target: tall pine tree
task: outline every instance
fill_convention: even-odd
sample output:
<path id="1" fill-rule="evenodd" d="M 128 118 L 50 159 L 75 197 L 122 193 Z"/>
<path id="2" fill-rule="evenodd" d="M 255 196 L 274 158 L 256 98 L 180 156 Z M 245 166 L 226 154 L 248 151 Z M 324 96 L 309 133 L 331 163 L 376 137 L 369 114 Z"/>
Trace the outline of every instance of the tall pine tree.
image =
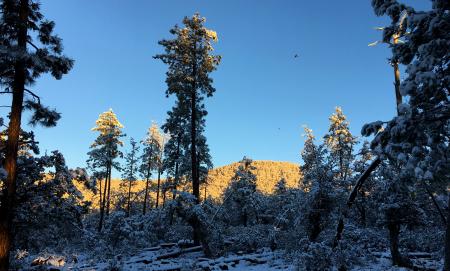
<path id="1" fill-rule="evenodd" d="M 166 96 L 175 95 L 180 105 L 187 105 L 182 107 L 181 117 L 186 120 L 189 128 L 189 139 L 190 144 L 189 149 L 192 185 L 193 194 L 199 204 L 200 194 L 200 168 L 203 162 L 199 158 L 199 151 L 207 150 L 201 146 L 206 144 L 205 138 L 201 136 L 204 128 L 204 119 L 207 113 L 205 109 L 204 102 L 205 97 L 211 97 L 216 90 L 212 85 L 212 78 L 208 75 L 215 70 L 220 61 L 220 56 L 216 56 L 211 53 L 213 51 L 212 42 L 217 41 L 217 33 L 204 27 L 205 19 L 198 14 L 194 14 L 191 18 L 187 17 L 183 19 L 184 28 L 176 26 L 169 32 L 175 36 L 172 40 L 162 40 L 158 43 L 165 48 L 165 53 L 154 56 L 168 65 L 168 69 L 166 82 L 168 87 L 166 91 Z M 199 236 L 198 225 L 192 225 L 194 229 L 194 242 L 198 244 L 200 239 Z"/>
<path id="2" fill-rule="evenodd" d="M 58 113 L 45 107 L 40 103 L 40 99 L 36 92 L 27 88 L 32 85 L 39 76 L 49 72 L 54 78 L 59 79 L 73 67 L 73 61 L 62 54 L 62 40 L 52 32 L 55 25 L 53 21 L 46 20 L 41 12 L 39 3 L 31 0 L 2 0 L 0 4 L 0 85 L 6 89 L 0 93 L 12 94 L 11 112 L 9 118 L 8 134 L 6 144 L 5 162 L 4 167 L 7 173 L 4 191 L 2 195 L 0 211 L 0 270 L 7 270 L 9 266 L 9 254 L 12 242 L 11 237 L 11 228 L 16 190 L 17 172 L 17 160 L 19 144 L 19 138 L 21 131 L 22 113 L 24 109 L 31 109 L 33 113 L 30 124 L 42 124 L 46 126 L 54 126 L 60 117 Z"/>

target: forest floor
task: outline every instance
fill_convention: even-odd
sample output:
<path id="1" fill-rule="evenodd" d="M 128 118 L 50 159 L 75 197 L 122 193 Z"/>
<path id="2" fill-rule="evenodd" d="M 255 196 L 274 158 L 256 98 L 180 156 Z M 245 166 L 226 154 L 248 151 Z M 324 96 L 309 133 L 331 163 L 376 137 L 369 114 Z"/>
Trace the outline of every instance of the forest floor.
<path id="1" fill-rule="evenodd" d="M 230 254 L 226 256 L 214 259 L 205 258 L 205 257 L 200 247 L 181 247 L 176 244 L 169 243 L 154 247 L 144 249 L 136 255 L 124 257 L 118 255 L 112 260 L 101 262 L 97 262 L 89 258 L 82 254 L 72 258 L 54 255 L 37 256 L 30 255 L 23 259 L 21 269 L 28 270 L 50 270 L 55 271 L 59 270 L 64 271 L 68 270 L 91 271 L 104 270 L 113 271 L 138 271 L 142 270 L 165 271 L 183 271 L 187 270 L 208 271 L 217 271 L 226 270 L 241 271 L 245 270 L 252 271 L 291 271 L 298 270 L 295 266 L 287 262 L 283 257 L 283 251 L 276 251 L 274 252 L 269 249 L 261 249 L 253 253 L 244 253 Z M 399 271 L 408 270 L 403 268 L 392 267 L 389 252 L 378 253 L 376 262 L 369 263 L 365 266 L 354 267 L 352 270 L 374 271 L 376 270 Z M 441 263 L 432 260 L 422 259 L 418 263 L 429 270 L 439 270 Z"/>

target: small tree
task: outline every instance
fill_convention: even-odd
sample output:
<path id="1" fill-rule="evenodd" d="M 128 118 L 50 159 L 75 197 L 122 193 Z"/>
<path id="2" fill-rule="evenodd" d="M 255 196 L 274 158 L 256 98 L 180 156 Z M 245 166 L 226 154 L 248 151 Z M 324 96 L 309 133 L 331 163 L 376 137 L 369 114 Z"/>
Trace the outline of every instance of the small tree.
<path id="1" fill-rule="evenodd" d="M 142 142 L 144 146 L 143 152 L 141 158 L 140 174 L 146 179 L 146 182 L 143 207 L 143 214 L 145 214 L 147 206 L 149 189 L 149 185 L 152 171 L 153 171 L 159 168 L 158 163 L 161 151 L 162 151 L 162 136 L 156 123 L 153 123 L 149 129 L 147 133 L 146 137 Z M 160 190 L 159 186 L 157 190 Z M 159 193 L 157 197 L 159 197 Z"/>
<path id="2" fill-rule="evenodd" d="M 91 151 L 88 153 L 89 159 L 93 164 L 106 169 L 105 182 L 103 189 L 103 199 L 100 208 L 100 217 L 98 230 L 101 231 L 103 223 L 104 214 L 108 215 L 110 206 L 111 177 L 112 169 L 120 170 L 120 166 L 116 160 L 117 157 L 122 157 L 122 153 L 118 148 L 124 144 L 119 139 L 125 135 L 122 132 L 123 125 L 120 123 L 112 109 L 109 110 L 99 115 L 99 117 L 96 122 L 96 126 L 92 130 L 100 133 L 94 142 L 91 146 Z"/>
<path id="3" fill-rule="evenodd" d="M 137 179 L 137 168 L 138 158 L 139 146 L 138 146 L 136 141 L 132 138 L 130 140 L 130 144 L 131 148 L 129 152 L 125 155 L 125 165 L 123 168 L 123 173 L 122 178 L 124 181 L 128 181 L 128 187 L 127 208 L 127 216 L 130 216 L 131 204 L 131 189 Z"/>
<path id="4" fill-rule="evenodd" d="M 302 159 L 304 163 L 301 167 L 301 171 L 303 174 L 303 190 L 307 191 L 306 208 L 305 212 L 309 237 L 310 241 L 315 241 L 324 228 L 328 218 L 328 216 L 331 212 L 334 199 L 332 182 L 332 169 L 331 164 L 326 158 L 326 149 L 324 145 L 316 145 L 314 136 L 311 129 L 305 127 L 305 140 L 304 147 L 301 153 Z"/>
<path id="5" fill-rule="evenodd" d="M 328 134 L 324 135 L 325 142 L 329 152 L 334 172 L 339 181 L 339 186 L 344 189 L 350 187 L 347 183 L 347 179 L 351 174 L 351 163 L 353 159 L 353 146 L 357 143 L 355 138 L 350 131 L 348 122 L 340 107 L 335 107 L 335 113 L 329 118 L 330 124 Z"/>
<path id="6" fill-rule="evenodd" d="M 224 198 L 224 205 L 230 217 L 231 223 L 241 225 L 247 227 L 250 222 L 255 222 L 258 216 L 257 204 L 258 204 L 256 185 L 256 177 L 251 170 L 257 169 L 252 164 L 252 160 L 246 157 L 244 157 L 240 162 L 240 164 L 230 184 L 226 189 L 223 196 Z"/>

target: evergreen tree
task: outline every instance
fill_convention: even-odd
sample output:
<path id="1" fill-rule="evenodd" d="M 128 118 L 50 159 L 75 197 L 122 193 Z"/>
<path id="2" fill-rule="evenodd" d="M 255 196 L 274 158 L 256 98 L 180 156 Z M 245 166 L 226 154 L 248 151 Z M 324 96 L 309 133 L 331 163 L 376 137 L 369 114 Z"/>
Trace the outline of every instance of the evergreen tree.
<path id="1" fill-rule="evenodd" d="M 0 85 L 6 89 L 2 93 L 12 94 L 11 111 L 9 117 L 9 122 L 4 165 L 7 175 L 2 194 L 0 210 L 0 270 L 7 270 L 9 266 L 9 254 L 12 242 L 11 237 L 11 230 L 17 179 L 17 160 L 21 127 L 21 119 L 23 110 L 28 109 L 34 112 L 29 123 L 33 124 L 41 124 L 45 126 L 55 126 L 57 121 L 61 117 L 58 113 L 42 105 L 39 96 L 29 88 L 41 74 L 50 73 L 54 78 L 59 79 L 71 69 L 74 61 L 62 55 L 62 40 L 52 32 L 55 25 L 53 21 L 46 20 L 41 12 L 39 3 L 31 0 L 2 0 L 0 4 Z"/>
<path id="2" fill-rule="evenodd" d="M 349 124 L 341 108 L 336 106 L 335 113 L 329 118 L 330 124 L 328 133 L 324 137 L 326 145 L 328 149 L 335 174 L 339 179 L 339 186 L 342 188 L 348 188 L 347 179 L 351 174 L 350 166 L 353 159 L 353 148 L 356 143 L 356 138 L 351 133 L 349 129 Z"/>
<path id="3" fill-rule="evenodd" d="M 251 170 L 257 169 L 252 164 L 252 160 L 246 157 L 245 157 L 240 161 L 240 165 L 233 178 L 230 184 L 225 191 L 223 196 L 224 198 L 223 202 L 226 210 L 229 215 L 231 224 L 238 225 L 243 225 L 246 227 L 251 223 L 255 223 L 258 216 L 257 205 L 258 203 L 256 185 L 256 177 Z"/>
<path id="4" fill-rule="evenodd" d="M 143 153 L 141 159 L 140 173 L 146 180 L 143 208 L 143 214 L 147 213 L 146 212 L 148 197 L 149 184 L 152 171 L 153 171 L 159 168 L 158 162 L 162 148 L 163 141 L 162 136 L 156 123 L 153 123 L 149 129 L 146 137 L 142 142 L 144 146 Z M 158 185 L 158 192 L 160 189 Z M 158 200 L 159 195 L 158 193 L 157 200 Z"/>
<path id="5" fill-rule="evenodd" d="M 400 86 L 400 93 L 407 98 L 405 103 L 400 104 L 398 108 L 399 115 L 388 122 L 378 121 L 364 126 L 362 130 L 363 135 L 376 134 L 372 143 L 372 148 L 376 154 L 385 159 L 398 168 L 398 174 L 393 181 L 394 195 L 404 196 L 419 183 L 429 183 L 434 188 L 441 186 L 448 187 L 448 182 L 450 171 L 449 149 L 450 137 L 449 133 L 450 103 L 448 88 L 449 60 L 448 48 L 450 28 L 449 5 L 448 1 L 442 0 L 432 1 L 432 9 L 426 12 L 418 11 L 396 1 L 378 0 L 372 0 L 372 5 L 377 16 L 388 15 L 393 22 L 383 30 L 383 40 L 388 43 L 395 35 L 400 38 L 401 42 L 391 44 L 393 55 L 391 62 L 406 65 L 406 71 L 405 78 Z M 450 223 L 447 223 L 445 262 L 445 269 L 450 271 Z M 397 253 L 392 253 L 394 264 L 407 265 L 400 257 L 395 258 Z M 448 216 L 450 219 L 450 208 L 448 208 Z"/>
<path id="6" fill-rule="evenodd" d="M 122 178 L 124 181 L 128 181 L 128 187 L 127 208 L 127 216 L 130 216 L 131 204 L 131 189 L 137 179 L 137 168 L 138 158 L 139 146 L 138 146 L 136 141 L 132 138 L 130 140 L 130 144 L 131 148 L 129 152 L 125 155 L 125 166 L 123 167 L 123 171 Z"/>
<path id="7" fill-rule="evenodd" d="M 91 150 L 88 154 L 89 158 L 88 162 L 95 164 L 106 170 L 104 187 L 103 188 L 103 199 L 100 208 L 100 212 L 99 231 L 101 231 L 103 224 L 104 213 L 109 214 L 110 206 L 111 182 L 111 175 L 112 169 L 120 170 L 120 165 L 115 158 L 122 157 L 122 153 L 118 148 L 124 144 L 119 139 L 124 136 L 121 130 L 123 126 L 119 121 L 111 108 L 107 111 L 100 114 L 96 122 L 96 126 L 91 129 L 100 133 L 94 142 L 91 146 Z"/>
<path id="8" fill-rule="evenodd" d="M 304 147 L 301 153 L 303 164 L 301 167 L 301 171 L 303 174 L 303 185 L 302 189 L 308 192 L 307 194 L 306 205 L 307 209 L 305 210 L 307 230 L 311 241 L 315 241 L 324 228 L 328 220 L 328 215 L 331 213 L 334 199 L 333 188 L 331 181 L 332 179 L 332 166 L 327 157 L 326 147 L 323 145 L 316 145 L 314 136 L 311 129 L 305 127 L 305 140 Z"/>
<path id="9" fill-rule="evenodd" d="M 169 66 L 166 82 L 169 88 L 166 91 L 166 95 L 176 95 L 179 104 L 188 105 L 182 107 L 185 111 L 182 115 L 189 125 L 190 137 L 190 156 L 192 187 L 193 193 L 199 204 L 200 194 L 200 168 L 203 162 L 199 158 L 199 153 L 202 149 L 201 145 L 206 143 L 205 137 L 201 137 L 204 126 L 204 119 L 207 113 L 203 102 L 206 97 L 211 97 L 215 91 L 209 74 L 215 70 L 220 61 L 220 56 L 215 56 L 211 54 L 213 41 L 217 41 L 217 33 L 204 27 L 205 18 L 196 13 L 192 18 L 185 17 L 183 21 L 184 27 L 182 28 L 176 26 L 169 32 L 176 37 L 171 40 L 162 40 L 158 43 L 165 48 L 165 53 L 155 56 L 156 59 L 160 59 Z M 194 242 L 198 245 L 200 238 L 198 229 L 199 225 L 192 225 L 194 229 Z"/>

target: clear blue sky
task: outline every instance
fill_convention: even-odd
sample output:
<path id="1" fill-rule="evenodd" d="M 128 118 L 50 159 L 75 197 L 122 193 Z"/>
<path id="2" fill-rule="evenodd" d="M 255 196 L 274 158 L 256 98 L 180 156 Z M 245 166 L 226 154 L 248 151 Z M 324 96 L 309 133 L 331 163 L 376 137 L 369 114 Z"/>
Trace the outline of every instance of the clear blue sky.
<path id="1" fill-rule="evenodd" d="M 36 132 L 42 152 L 58 149 L 64 154 L 70 167 L 85 166 L 86 154 L 96 134 L 90 131 L 98 115 L 111 107 L 124 125 L 126 135 L 142 139 L 152 120 L 163 122 L 174 101 L 164 97 L 166 66 L 151 57 L 163 51 L 156 41 L 170 37 L 168 30 L 187 16 L 199 12 L 207 18 L 207 27 L 217 31 L 219 39 L 215 52 L 222 55 L 222 63 L 212 75 L 217 93 L 205 102 L 208 110 L 206 134 L 215 166 L 220 166 L 241 159 L 245 154 L 257 160 L 273 160 L 301 162 L 299 154 L 303 144 L 302 125 L 309 125 L 319 138 L 326 132 L 329 116 L 336 106 L 342 106 L 354 133 L 359 136 L 361 126 L 366 122 L 391 119 L 395 112 L 392 69 L 387 62 L 390 53 L 386 46 L 368 47 L 367 44 L 380 38 L 381 34 L 372 27 L 386 25 L 387 19 L 374 16 L 369 0 L 324 1 L 284 0 L 261 1 L 225 0 L 221 1 L 161 0 L 157 1 L 143 0 L 124 1 L 114 0 L 42 0 L 42 10 L 46 17 L 56 22 L 56 31 L 64 40 L 65 53 L 76 60 L 73 70 L 59 82 L 43 76 L 33 88 L 43 97 L 44 104 L 57 108 L 63 115 L 57 127 L 49 129 L 38 128 Z M 431 2 L 423 0 L 408 0 L 415 7 L 428 8 Z"/>

